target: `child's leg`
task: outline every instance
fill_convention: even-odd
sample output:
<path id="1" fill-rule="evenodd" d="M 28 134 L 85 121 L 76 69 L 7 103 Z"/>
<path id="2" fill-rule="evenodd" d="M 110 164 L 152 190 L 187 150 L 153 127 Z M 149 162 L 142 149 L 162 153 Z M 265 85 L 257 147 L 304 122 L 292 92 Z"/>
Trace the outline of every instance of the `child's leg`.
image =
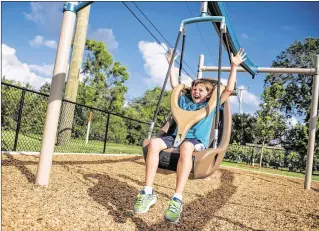
<path id="1" fill-rule="evenodd" d="M 163 140 L 159 138 L 153 138 L 155 139 L 151 139 L 148 147 L 148 151 L 146 161 L 145 180 L 145 186 L 150 186 L 150 188 L 153 184 L 156 172 L 158 167 L 159 161 L 159 152 L 167 148 L 167 146 Z"/>
<path id="2" fill-rule="evenodd" d="M 165 213 L 165 219 L 169 222 L 173 223 L 177 223 L 179 220 L 181 215 L 182 209 L 182 194 L 190 173 L 192 168 L 192 154 L 195 148 L 193 143 L 192 143 L 188 141 L 184 141 L 180 147 L 180 155 L 177 167 L 177 173 L 176 190 L 174 195 Z"/>
<path id="3" fill-rule="evenodd" d="M 150 142 L 148 146 L 148 151 L 146 160 L 145 185 L 144 189 L 140 191 L 136 198 L 134 205 L 133 210 L 136 213 L 143 213 L 147 212 L 150 208 L 150 207 L 156 203 L 157 199 L 157 197 L 152 188 L 153 183 L 158 166 L 159 162 L 159 152 L 164 149 L 165 149 L 167 145 L 165 143 L 162 139 L 158 138 L 155 138 L 150 140 Z"/>
<path id="4" fill-rule="evenodd" d="M 177 167 L 177 174 L 176 189 L 176 193 L 182 195 L 185 186 L 192 168 L 192 154 L 194 150 L 194 144 L 190 142 L 186 141 L 180 146 L 180 155 Z"/>

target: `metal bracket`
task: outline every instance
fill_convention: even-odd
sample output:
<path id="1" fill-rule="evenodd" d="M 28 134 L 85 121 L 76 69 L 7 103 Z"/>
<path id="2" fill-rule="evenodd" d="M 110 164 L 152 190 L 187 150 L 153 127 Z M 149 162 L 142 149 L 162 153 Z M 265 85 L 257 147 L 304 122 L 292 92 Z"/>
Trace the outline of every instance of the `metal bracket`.
<path id="1" fill-rule="evenodd" d="M 220 29 L 222 33 L 226 33 L 227 32 L 226 23 L 224 19 L 223 21 L 221 21 L 220 25 Z"/>
<path id="2" fill-rule="evenodd" d="M 181 134 L 177 134 L 177 135 L 174 141 L 174 146 L 173 144 L 174 148 L 175 148 L 179 147 L 181 143 Z"/>
<path id="3" fill-rule="evenodd" d="M 207 6 L 208 2 L 207 1 L 203 1 L 202 3 L 201 1 L 201 16 L 207 16 Z"/>
<path id="4" fill-rule="evenodd" d="M 65 2 L 63 8 L 63 12 L 66 11 L 70 11 L 76 13 L 75 7 L 76 5 L 72 2 Z"/>

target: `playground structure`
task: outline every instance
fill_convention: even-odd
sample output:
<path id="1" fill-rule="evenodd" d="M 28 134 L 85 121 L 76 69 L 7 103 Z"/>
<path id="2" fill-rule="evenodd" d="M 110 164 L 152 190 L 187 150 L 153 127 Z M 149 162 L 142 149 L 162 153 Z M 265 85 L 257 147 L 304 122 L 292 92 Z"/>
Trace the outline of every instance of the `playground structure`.
<path id="1" fill-rule="evenodd" d="M 52 158 L 57 130 L 58 122 L 61 106 L 62 97 L 67 65 L 70 52 L 71 44 L 76 17 L 76 13 L 93 2 L 78 2 L 77 4 L 73 2 L 67 2 L 64 6 L 64 15 L 54 69 L 49 100 L 44 129 L 36 179 L 36 183 L 40 185 L 48 185 L 52 162 Z M 316 68 L 273 68 L 257 67 L 248 59 L 242 65 L 243 68 L 238 68 L 238 72 L 249 72 L 253 77 L 257 73 L 299 73 L 313 75 L 312 103 L 311 104 L 311 115 L 309 125 L 309 136 L 307 152 L 307 162 L 304 187 L 309 190 L 311 185 L 311 180 L 313 160 L 316 126 L 318 101 L 319 75 L 319 55 L 316 55 Z M 225 33 L 225 38 L 221 37 L 225 46 L 227 38 L 230 42 L 230 52 L 235 53 L 239 50 L 239 45 L 233 32 L 225 9 L 222 3 L 216 2 L 202 3 L 201 16 L 191 22 L 204 21 L 208 18 L 205 13 L 208 5 L 208 13 L 217 17 L 215 21 L 210 20 L 213 24 L 219 35 Z M 221 63 L 216 67 L 203 66 L 203 57 L 198 69 L 199 76 L 204 71 L 218 71 L 220 76 L 220 71 L 230 71 L 230 67 L 221 67 Z M 161 100 L 161 96 L 152 122 L 150 132 L 154 126 L 158 109 Z M 176 41 L 173 55 L 174 57 L 178 43 Z M 180 27 L 177 41 L 183 31 Z M 168 70 L 163 89 L 165 88 L 169 71 Z M 184 20 L 183 23 L 189 23 L 190 21 Z M 221 95 L 218 88 L 217 96 Z M 172 65 L 172 60 L 168 68 L 170 69 Z M 213 138 L 217 141 L 217 135 Z M 227 24 L 227 31 L 224 29 Z M 217 108 L 220 102 L 217 102 Z M 216 101 L 219 101 L 218 96 Z M 217 142 L 215 142 L 216 149 Z"/>

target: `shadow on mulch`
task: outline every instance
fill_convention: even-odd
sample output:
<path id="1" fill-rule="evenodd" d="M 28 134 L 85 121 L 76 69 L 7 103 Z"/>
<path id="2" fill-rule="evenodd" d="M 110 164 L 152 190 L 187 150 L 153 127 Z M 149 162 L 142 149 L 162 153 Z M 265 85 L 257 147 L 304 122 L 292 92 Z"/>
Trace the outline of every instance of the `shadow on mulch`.
<path id="1" fill-rule="evenodd" d="M 1 163 L 2 166 L 13 166 L 17 167 L 20 171 L 25 176 L 29 183 L 34 183 L 36 179 L 36 175 L 31 172 L 26 166 L 27 165 L 38 165 L 38 161 L 23 161 L 16 159 L 11 155 L 9 154 L 5 154 L 8 158 L 8 160 L 2 160 Z M 136 163 L 141 164 L 143 164 L 136 161 L 140 159 L 143 157 L 136 156 L 138 157 L 127 158 L 129 159 L 113 160 L 108 160 L 88 161 L 54 161 L 53 160 L 52 165 L 60 165 L 64 166 L 69 165 L 92 164 L 116 163 L 121 162 L 128 162 L 132 161 Z"/>
<path id="2" fill-rule="evenodd" d="M 200 230 L 205 227 L 207 223 L 213 218 L 221 219 L 238 226 L 247 230 L 255 230 L 238 222 L 235 222 L 225 218 L 214 215 L 219 209 L 223 207 L 236 191 L 237 187 L 233 185 L 234 175 L 232 172 L 224 169 L 220 169 L 221 175 L 221 185 L 218 189 L 210 191 L 209 193 L 195 201 L 188 204 L 184 204 L 181 222 L 177 225 L 168 224 L 163 218 L 159 218 L 161 221 L 153 225 L 150 225 L 140 218 L 134 215 L 132 210 L 135 199 L 138 193 L 137 189 L 123 182 L 104 174 L 87 174 L 83 175 L 84 179 L 88 180 L 92 178 L 96 179 L 98 182 L 88 190 L 88 195 L 92 197 L 96 202 L 107 208 L 109 215 L 113 216 L 114 221 L 118 223 L 124 223 L 130 218 L 135 223 L 138 230 L 173 230 L 177 229 L 190 230 Z M 141 183 L 139 182 L 134 180 L 135 183 Z"/>
<path id="3" fill-rule="evenodd" d="M 54 165 L 71 165 L 90 164 L 98 164 L 111 163 L 128 162 L 133 161 L 138 164 L 137 160 L 142 159 L 142 156 L 135 156 L 131 158 L 126 158 L 127 156 L 124 157 L 124 159 L 116 160 L 107 160 L 87 161 L 57 161 L 53 160 L 52 163 Z M 2 165 L 5 166 L 14 166 L 18 164 L 19 165 L 37 165 L 38 163 L 38 161 L 21 161 L 14 158 L 13 157 L 12 155 L 8 154 L 3 154 L 5 155 L 11 160 L 2 160 Z M 104 156 L 107 157 L 111 157 L 109 156 Z M 35 157 L 39 158 L 38 156 Z M 120 156 L 115 156 L 118 157 Z"/>
<path id="4" fill-rule="evenodd" d="M 289 186 L 289 187 L 291 186 L 286 184 L 280 183 L 278 181 L 277 176 L 266 175 L 269 179 L 271 177 L 276 179 L 272 180 L 266 179 L 265 178 L 261 176 L 257 176 L 257 174 L 257 173 L 246 173 L 248 172 L 242 173 L 236 172 L 236 174 L 241 175 L 250 176 L 254 179 L 257 179 L 271 183 L 274 183 L 279 184 L 283 186 Z M 285 178 L 285 181 L 288 182 L 293 183 L 298 185 L 302 184 L 302 182 L 298 182 L 298 180 L 303 180 L 302 178 L 298 178 L 294 179 Z M 263 172 L 259 172 L 258 174 L 263 174 Z M 265 174 L 264 176 L 266 176 Z"/>
<path id="5" fill-rule="evenodd" d="M 16 159 L 11 155 L 5 155 L 10 159 L 8 160 L 2 160 L 2 166 L 14 166 L 18 168 L 23 175 L 25 175 L 25 176 L 29 183 L 34 183 L 36 178 L 36 176 L 24 165 L 28 165 L 24 162 L 26 161 L 21 161 Z M 35 162 L 30 162 L 33 164 L 38 164 Z"/>

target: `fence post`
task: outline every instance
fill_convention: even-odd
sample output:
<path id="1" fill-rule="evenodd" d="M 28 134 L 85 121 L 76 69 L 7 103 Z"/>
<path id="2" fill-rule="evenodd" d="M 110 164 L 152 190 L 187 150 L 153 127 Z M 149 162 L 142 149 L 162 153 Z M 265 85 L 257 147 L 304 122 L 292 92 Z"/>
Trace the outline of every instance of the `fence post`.
<path id="1" fill-rule="evenodd" d="M 107 116 L 106 129 L 105 135 L 104 146 L 103 153 L 105 153 L 106 149 L 106 145 L 108 133 L 109 122 L 110 114 L 109 112 Z"/>
<path id="2" fill-rule="evenodd" d="M 88 122 L 87 130 L 86 139 L 86 146 L 88 143 L 89 136 L 91 123 L 92 117 L 92 111 L 90 111 Z"/>
<path id="3" fill-rule="evenodd" d="M 22 113 L 24 102 L 25 94 L 25 90 L 23 90 L 22 93 L 19 105 L 18 115 L 16 131 L 14 144 L 13 151 L 16 151 L 18 140 L 18 136 L 20 131 L 20 127 L 21 123 Z"/>

